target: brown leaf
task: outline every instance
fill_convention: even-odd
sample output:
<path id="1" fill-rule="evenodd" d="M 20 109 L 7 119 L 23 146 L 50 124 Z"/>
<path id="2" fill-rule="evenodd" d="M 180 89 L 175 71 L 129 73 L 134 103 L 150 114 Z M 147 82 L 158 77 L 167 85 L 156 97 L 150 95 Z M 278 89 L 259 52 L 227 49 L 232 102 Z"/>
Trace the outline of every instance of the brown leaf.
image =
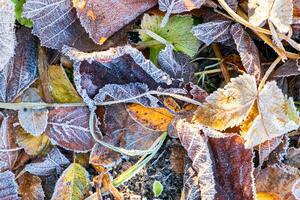
<path id="1" fill-rule="evenodd" d="M 22 198 L 22 200 L 43 200 L 45 197 L 41 183 L 42 183 L 41 179 L 37 176 L 34 176 L 28 173 L 26 173 L 21 176 L 21 177 L 18 178 L 19 191 L 20 195 Z"/>
<path id="2" fill-rule="evenodd" d="M 55 108 L 49 111 L 48 120 L 48 126 L 45 133 L 51 140 L 53 142 L 69 150 L 80 152 L 85 152 L 91 150 L 95 142 L 90 132 L 89 127 L 89 117 L 90 113 L 88 108 L 84 107 L 61 107 L 59 108 Z"/>
<path id="3" fill-rule="evenodd" d="M 276 70 L 272 75 L 272 77 L 283 77 L 296 76 L 300 74 L 299 68 L 298 64 L 296 60 L 289 60 L 287 61 Z"/>
<path id="4" fill-rule="evenodd" d="M 299 173 L 298 169 L 284 165 L 272 165 L 262 170 L 256 179 L 256 191 L 259 192 L 269 192 L 273 193 L 277 195 L 282 199 L 287 200 L 295 200 L 295 198 L 293 194 L 292 193 L 292 188 L 294 184 L 299 178 Z"/>
<path id="5" fill-rule="evenodd" d="M 87 0 L 81 1 L 75 0 L 73 4 L 77 11 L 77 15 L 81 23 L 92 39 L 97 43 L 102 44 L 110 37 L 116 32 L 128 24 L 141 14 L 157 4 L 157 0 L 138 1 L 134 0 L 117 0 L 119 1 L 101 0 L 95 1 L 91 0 Z"/>
<path id="6" fill-rule="evenodd" d="M 20 198 L 18 196 L 18 187 L 15 180 L 15 175 L 10 171 L 6 171 L 1 173 L 0 174 L 0 199 L 7 200 L 20 200 Z"/>
<path id="7" fill-rule="evenodd" d="M 239 52 L 243 65 L 245 68 L 247 73 L 254 75 L 258 81 L 261 78 L 262 74 L 262 69 L 261 69 L 259 53 L 257 48 L 251 37 L 249 35 L 240 24 L 236 23 L 236 24 L 232 25 L 230 31 L 230 32 L 237 47 L 237 51 Z"/>
<path id="8" fill-rule="evenodd" d="M 290 147 L 292 148 L 289 148 L 286 156 L 285 163 L 292 166 L 296 168 L 300 168 L 300 148 Z"/>

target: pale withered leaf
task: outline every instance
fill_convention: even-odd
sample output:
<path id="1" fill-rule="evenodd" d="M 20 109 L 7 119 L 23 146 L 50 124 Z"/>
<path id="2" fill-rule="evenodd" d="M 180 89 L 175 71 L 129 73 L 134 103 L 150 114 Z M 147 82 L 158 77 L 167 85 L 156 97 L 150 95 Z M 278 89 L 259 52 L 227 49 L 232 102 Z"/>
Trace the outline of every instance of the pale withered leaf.
<path id="1" fill-rule="evenodd" d="M 260 59 L 258 50 L 254 42 L 247 32 L 244 29 L 238 22 L 231 26 L 230 31 L 230 32 L 235 43 L 243 64 L 248 74 L 254 75 L 258 81 L 261 78 L 262 72 Z"/>
<path id="2" fill-rule="evenodd" d="M 15 9 L 14 4 L 10 1 L 4 0 L 0 0 L 0 31 L 1 29 L 0 36 L 0 71 L 8 64 L 10 60 L 14 55 L 14 50 L 16 42 L 15 39 L 15 32 L 14 28 L 15 20 Z"/>
<path id="3" fill-rule="evenodd" d="M 65 45 L 73 46 L 79 49 L 84 50 L 93 50 L 97 49 L 96 45 L 90 40 L 84 30 L 76 16 L 76 11 L 77 10 L 73 9 L 71 0 L 27 0 L 24 6 L 23 16 L 32 20 L 33 22 L 33 28 L 32 33 L 38 36 L 41 41 L 41 45 L 48 47 L 61 50 L 64 44 Z"/>
<path id="4" fill-rule="evenodd" d="M 77 15 L 82 25 L 89 34 L 92 39 L 97 43 L 102 44 L 111 36 L 116 32 L 135 19 L 144 12 L 153 7 L 157 4 L 157 0 L 138 1 L 134 0 L 119 0 L 115 1 L 107 0 L 99 0 L 95 1 L 91 0 L 85 0 L 84 3 L 77 0 L 73 0 L 73 4 L 77 11 Z"/>
<path id="5" fill-rule="evenodd" d="M 215 176 L 213 172 L 213 164 L 209 150 L 208 143 L 208 138 L 204 135 L 200 134 L 201 127 L 198 125 L 190 123 L 184 120 L 179 120 L 176 125 L 177 133 L 178 131 L 178 136 L 183 146 L 187 151 L 188 156 L 190 157 L 193 162 L 192 164 L 193 168 L 197 173 L 201 195 L 201 199 L 214 200 L 217 192 L 216 189 Z"/>
<path id="6" fill-rule="evenodd" d="M 200 199 L 200 194 L 201 192 L 199 186 L 199 182 L 198 178 L 197 173 L 193 168 L 192 166 L 192 162 L 187 156 L 185 159 L 184 175 L 183 180 L 184 180 L 183 185 L 182 196 L 184 200 L 187 200 Z"/>
<path id="7" fill-rule="evenodd" d="M 207 45 L 209 45 L 214 42 L 224 42 L 230 39 L 231 37 L 230 33 L 230 29 L 232 24 L 232 21 L 228 20 L 213 20 L 215 21 L 210 21 L 206 23 L 200 24 L 194 27 L 193 27 L 192 31 L 193 33 L 196 37 Z"/>
<path id="8" fill-rule="evenodd" d="M 28 173 L 26 173 L 17 179 L 18 180 L 19 190 L 20 195 L 22 198 L 22 200 L 41 200 L 45 199 L 45 195 L 42 186 L 42 180 L 37 176 L 32 175 Z"/>
<path id="9" fill-rule="evenodd" d="M 30 34 L 30 29 L 23 27 L 19 28 L 16 33 L 17 39 L 17 44 L 15 52 L 15 56 L 10 61 L 2 71 L 0 71 L 0 101 L 7 102 L 13 101 L 19 94 L 30 86 L 30 84 L 34 82 L 38 76 L 37 49 L 37 42 L 35 37 Z"/>
<path id="10" fill-rule="evenodd" d="M 17 184 L 15 180 L 15 175 L 10 171 L 6 171 L 1 173 L 0 174 L 0 199 L 7 200 L 18 200 L 21 198 L 19 197 L 18 196 L 18 188 Z"/>
<path id="11" fill-rule="evenodd" d="M 292 148 L 289 148 L 287 153 L 285 163 L 294 167 L 299 168 L 300 166 L 300 148 L 290 147 Z"/>
<path id="12" fill-rule="evenodd" d="M 193 65 L 190 63 L 192 59 L 188 56 L 184 54 L 177 52 L 175 52 L 171 46 L 167 45 L 165 49 L 161 51 L 160 52 L 158 56 L 158 63 L 161 69 L 170 75 L 171 78 L 175 80 L 180 83 L 186 82 L 193 81 L 194 73 Z"/>
<path id="13" fill-rule="evenodd" d="M 273 152 L 271 151 L 275 150 L 283 141 L 283 136 L 279 136 L 279 137 L 274 138 L 270 140 L 268 140 L 264 142 L 258 146 L 259 162 L 259 167 L 261 167 L 264 161 L 267 160 L 268 160 L 269 155 Z"/>
<path id="14" fill-rule="evenodd" d="M 20 124 L 26 131 L 34 136 L 40 136 L 46 129 L 48 122 L 48 109 L 29 109 L 25 108 L 18 111 L 18 117 Z M 22 101 L 25 102 L 42 102 L 42 98 L 39 96 L 38 91 L 31 88 L 27 89 L 29 90 L 26 90 L 22 97 Z"/>
<path id="15" fill-rule="evenodd" d="M 257 92 L 257 88 L 256 83 L 254 76 L 245 74 L 231 80 L 223 89 L 219 89 L 210 95 L 206 99 L 206 103 L 198 107 L 198 109 L 195 113 L 193 120 L 200 123 L 218 130 L 224 130 L 227 128 L 236 126 L 240 124 L 247 116 L 256 99 Z"/>
<path id="16" fill-rule="evenodd" d="M 32 174 L 39 176 L 48 176 L 53 175 L 60 174 L 63 172 L 63 168 L 67 165 L 70 164 L 69 160 L 60 152 L 58 148 L 53 148 L 46 157 L 42 161 L 30 163 L 25 166 L 24 170 Z"/>
<path id="17" fill-rule="evenodd" d="M 48 118 L 48 125 L 46 129 L 45 133 L 50 139 L 53 143 L 63 147 L 69 150 L 81 152 L 85 152 L 91 150 L 95 142 L 90 132 L 89 127 L 89 117 L 90 113 L 88 107 L 62 107 L 58 108 L 55 108 L 49 111 Z"/>
<path id="18" fill-rule="evenodd" d="M 51 200 L 78 199 L 84 199 L 85 195 L 87 195 L 87 194 L 89 190 L 89 182 L 90 182 L 88 173 L 80 164 L 74 163 L 73 163 L 65 170 L 57 182 L 55 186 L 55 190 L 52 196 Z"/>
<path id="19" fill-rule="evenodd" d="M 289 32 L 290 28 L 291 23 L 292 25 L 293 15 L 293 0 L 250 0 L 248 1 L 249 17 L 249 22 L 255 26 L 259 26 L 260 27 L 264 25 L 266 21 L 266 20 L 270 20 L 276 27 L 279 32 L 281 33 L 285 33 Z"/>

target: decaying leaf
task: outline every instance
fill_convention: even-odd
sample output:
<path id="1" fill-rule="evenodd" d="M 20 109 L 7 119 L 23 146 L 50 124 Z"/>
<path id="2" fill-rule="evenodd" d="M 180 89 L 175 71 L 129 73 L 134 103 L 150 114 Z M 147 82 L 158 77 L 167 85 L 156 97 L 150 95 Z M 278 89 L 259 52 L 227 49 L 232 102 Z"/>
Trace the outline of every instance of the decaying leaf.
<path id="1" fill-rule="evenodd" d="M 198 8 L 202 7 L 200 6 L 206 1 L 202 0 L 159 0 L 159 9 L 164 12 L 175 13 L 180 13 L 185 12 Z"/>
<path id="2" fill-rule="evenodd" d="M 55 108 L 49 111 L 48 118 L 48 125 L 45 133 L 50 139 L 54 144 L 57 144 L 65 148 L 73 151 L 84 152 L 91 150 L 95 142 L 90 132 L 89 127 L 89 109 L 85 107 L 62 107 L 58 108 Z"/>
<path id="3" fill-rule="evenodd" d="M 142 106 L 138 104 L 131 104 L 127 106 L 127 109 L 131 117 L 136 121 L 140 123 L 144 126 L 153 130 L 158 131 L 167 131 L 167 129 L 169 124 L 173 119 L 173 115 L 169 113 L 167 109 L 161 108 L 149 108 Z"/>
<path id="4" fill-rule="evenodd" d="M 285 62 L 285 63 L 278 67 L 278 68 L 272 75 L 272 76 L 277 78 L 278 77 L 287 77 L 300 75 L 299 67 L 296 60 L 289 60 Z"/>
<path id="5" fill-rule="evenodd" d="M 261 173 L 257 176 L 256 181 L 256 191 L 259 192 L 266 192 L 275 194 L 280 197 L 280 199 L 290 200 L 294 200 L 295 198 L 293 194 L 292 193 L 292 188 L 294 184 L 299 178 L 299 173 L 298 169 L 294 168 L 284 165 L 271 165 L 273 166 L 269 166 L 261 171 Z"/>
<path id="6" fill-rule="evenodd" d="M 24 170 L 34 175 L 41 176 L 48 176 L 52 175 L 61 174 L 63 171 L 63 167 L 64 167 L 70 163 L 68 159 L 56 148 L 53 148 L 46 157 L 41 161 L 30 163 L 26 165 Z"/>
<path id="7" fill-rule="evenodd" d="M 59 179 L 56 184 L 54 193 L 53 194 L 51 199 L 54 200 L 60 200 L 79 199 L 83 199 L 87 193 L 89 189 L 89 175 L 87 171 L 80 165 L 76 163 L 73 163 L 65 170 Z"/>
<path id="8" fill-rule="evenodd" d="M 1 0 L 0 3 L 0 27 L 1 31 L 0 36 L 0 50 L 1 48 L 0 55 L 0 71 L 2 71 L 5 66 L 9 63 L 11 59 L 14 55 L 15 43 L 16 45 L 15 36 L 14 26 L 15 22 L 15 13 L 14 8 L 15 10 L 14 4 L 10 1 L 5 0 Z"/>
<path id="9" fill-rule="evenodd" d="M 15 52 L 15 56 L 0 73 L 0 101 L 4 102 L 8 102 L 12 101 L 22 92 L 30 86 L 36 79 L 38 75 L 37 48 L 37 41 L 35 37 L 31 35 L 29 28 L 22 27 L 16 31 L 16 35 L 17 39 L 17 43 Z"/>
<path id="10" fill-rule="evenodd" d="M 285 163 L 292 166 L 296 168 L 299 168 L 300 166 L 300 148 L 296 148 L 293 147 L 289 148 L 286 156 Z"/>
<path id="11" fill-rule="evenodd" d="M 40 178 L 38 176 L 34 176 L 30 174 L 26 173 L 19 177 L 18 179 L 19 191 L 20 195 L 22 198 L 22 200 L 42 200 L 46 197 L 45 196 L 42 186 L 42 182 Z"/>
<path id="12" fill-rule="evenodd" d="M 230 39 L 231 37 L 230 30 L 232 23 L 232 21 L 228 20 L 213 20 L 215 21 L 210 21 L 206 23 L 200 24 L 194 27 L 193 27 L 192 31 L 195 36 L 200 40 L 202 41 L 207 45 L 209 45 L 214 42 L 224 42 Z"/>
<path id="13" fill-rule="evenodd" d="M 115 1 L 107 0 L 101 0 L 95 1 L 89 0 L 85 0 L 82 2 L 77 0 L 73 0 L 73 4 L 77 11 L 77 15 L 81 23 L 92 39 L 97 43 L 101 44 L 103 43 L 116 32 L 132 21 L 141 14 L 146 11 L 153 7 L 157 4 L 157 0 L 138 1 L 134 0 L 119 0 Z"/>
<path id="14" fill-rule="evenodd" d="M 292 24 L 293 14 L 293 1 L 291 0 L 284 0 L 286 1 L 280 0 L 249 0 L 248 4 L 249 14 L 249 22 L 255 26 L 259 26 L 260 27 L 264 25 L 266 21 L 266 20 L 270 20 L 276 27 L 279 32 L 283 33 L 287 33 L 290 29 L 290 25 Z"/>
<path id="15" fill-rule="evenodd" d="M 81 26 L 79 21 L 76 17 L 76 11 L 73 9 L 71 0 L 46 0 L 41 2 L 34 0 L 27 0 L 24 7 L 23 16 L 32 20 L 33 22 L 33 28 L 32 33 L 40 38 L 42 45 L 50 48 L 62 50 L 60 49 L 65 45 L 72 46 L 82 50 L 94 50 L 98 48 L 88 37 L 84 30 Z"/>
<path id="16" fill-rule="evenodd" d="M 1 173 L 0 174 L 0 199 L 7 200 L 17 200 L 21 199 L 18 197 L 18 187 L 15 180 L 15 175 L 10 171 L 6 171 Z"/>
<path id="17" fill-rule="evenodd" d="M 69 80 L 65 72 L 63 67 L 59 65 L 50 65 L 48 69 L 49 79 L 50 83 L 51 93 L 55 101 L 59 103 L 63 103 L 80 102 L 82 101 L 81 97 L 79 96 L 77 92 L 74 88 L 72 84 Z"/>
<path id="18" fill-rule="evenodd" d="M 276 149 L 283 141 L 283 137 L 281 136 L 277 137 L 272 139 L 273 140 L 268 140 L 258 146 L 259 160 L 259 165 L 261 166 L 265 160 L 267 160 L 269 155 L 273 152 L 272 151 Z"/>
<path id="19" fill-rule="evenodd" d="M 251 37 L 249 35 L 240 24 L 236 23 L 237 24 L 232 25 L 230 29 L 230 32 L 235 43 L 237 47 L 237 51 L 239 52 L 243 65 L 245 68 L 247 73 L 255 76 L 257 80 L 260 80 L 262 73 L 262 69 L 261 67 L 259 53 L 257 48 Z"/>
<path id="20" fill-rule="evenodd" d="M 24 130 L 33 135 L 34 136 L 40 136 L 46 129 L 48 122 L 48 109 L 30 109 L 24 108 L 26 109 L 19 110 L 18 113 L 18 117 L 20 124 Z M 27 89 L 29 90 L 26 90 L 22 97 L 22 101 L 25 102 L 42 102 L 42 98 L 39 96 L 38 91 L 35 90 L 31 88 Z"/>
<path id="21" fill-rule="evenodd" d="M 18 126 L 16 128 L 15 126 L 16 140 L 17 144 L 24 149 L 25 152 L 30 155 L 36 155 L 43 154 L 47 153 L 50 146 L 50 141 L 48 136 L 44 134 L 43 134 L 39 136 L 33 136 L 25 131 L 22 127 Z"/>
<path id="22" fill-rule="evenodd" d="M 209 139 L 205 136 L 200 134 L 200 127 L 194 124 L 192 124 L 184 120 L 179 120 L 176 125 L 176 127 L 178 132 L 178 136 L 183 146 L 187 151 L 188 156 L 190 157 L 193 162 L 193 167 L 197 173 L 201 195 L 201 199 L 214 199 L 217 192 L 216 189 L 215 177 L 213 171 L 213 162 L 212 162 L 207 141 Z"/>

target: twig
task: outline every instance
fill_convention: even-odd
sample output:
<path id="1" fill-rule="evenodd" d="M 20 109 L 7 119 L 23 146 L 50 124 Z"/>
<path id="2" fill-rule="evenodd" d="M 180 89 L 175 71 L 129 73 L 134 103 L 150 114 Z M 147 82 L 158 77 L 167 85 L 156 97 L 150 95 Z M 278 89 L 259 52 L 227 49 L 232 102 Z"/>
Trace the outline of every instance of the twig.
<path id="1" fill-rule="evenodd" d="M 281 60 L 280 55 L 270 66 L 263 77 L 259 85 L 258 90 L 260 91 L 263 87 L 269 76 L 275 68 L 277 65 Z"/>
<path id="2" fill-rule="evenodd" d="M 230 82 L 230 76 L 226 65 L 222 62 L 221 61 L 220 66 L 221 70 L 226 83 Z M 212 47 L 215 54 L 217 58 L 220 58 L 218 59 L 223 60 L 223 58 L 219 48 L 217 44 L 213 44 Z"/>

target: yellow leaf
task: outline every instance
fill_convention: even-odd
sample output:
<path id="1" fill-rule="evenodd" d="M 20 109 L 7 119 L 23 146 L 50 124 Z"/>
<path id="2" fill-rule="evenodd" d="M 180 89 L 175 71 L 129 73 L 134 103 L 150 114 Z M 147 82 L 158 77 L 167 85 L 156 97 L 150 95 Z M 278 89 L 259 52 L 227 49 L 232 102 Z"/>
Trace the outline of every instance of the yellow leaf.
<path id="1" fill-rule="evenodd" d="M 152 129 L 156 131 L 166 131 L 169 124 L 173 119 L 173 115 L 170 114 L 166 109 L 162 108 L 151 108 L 145 107 L 139 104 L 131 104 L 127 106 L 127 109 L 131 117 L 136 121 L 140 123 L 146 127 Z"/>
<path id="2" fill-rule="evenodd" d="M 281 200 L 281 198 L 277 195 L 273 193 L 262 192 L 258 192 L 257 195 L 257 199 L 260 200 Z"/>
<path id="3" fill-rule="evenodd" d="M 81 98 L 78 94 L 69 80 L 62 66 L 58 65 L 50 65 L 48 71 L 50 79 L 50 83 L 51 91 L 53 97 L 56 102 L 61 103 L 69 103 L 82 102 Z"/>

